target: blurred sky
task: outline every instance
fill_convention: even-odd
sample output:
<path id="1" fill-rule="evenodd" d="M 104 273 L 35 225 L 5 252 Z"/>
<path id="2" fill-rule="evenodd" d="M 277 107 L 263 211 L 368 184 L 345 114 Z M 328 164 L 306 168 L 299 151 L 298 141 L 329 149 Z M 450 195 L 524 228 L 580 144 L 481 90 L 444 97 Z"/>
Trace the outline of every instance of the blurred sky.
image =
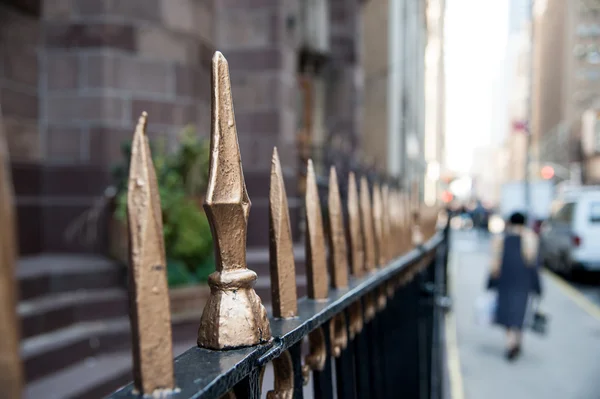
<path id="1" fill-rule="evenodd" d="M 446 72 L 446 154 L 447 168 L 462 173 L 469 173 L 475 148 L 489 144 L 490 139 L 492 114 L 492 84 L 495 72 L 503 61 L 508 31 L 508 22 L 509 0 L 447 0 L 445 36 Z"/>

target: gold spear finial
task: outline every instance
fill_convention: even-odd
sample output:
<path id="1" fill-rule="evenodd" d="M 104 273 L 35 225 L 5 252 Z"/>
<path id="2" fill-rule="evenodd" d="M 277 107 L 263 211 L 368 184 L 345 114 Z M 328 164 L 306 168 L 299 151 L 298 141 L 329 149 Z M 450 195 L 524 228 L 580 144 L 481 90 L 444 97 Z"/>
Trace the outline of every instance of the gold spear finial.
<path id="1" fill-rule="evenodd" d="M 307 168 L 305 205 L 306 213 L 306 257 L 307 289 L 308 297 L 312 299 L 326 299 L 328 295 L 328 280 L 324 236 L 321 208 L 312 160 L 309 158 Z"/>
<path id="2" fill-rule="evenodd" d="M 384 251 L 385 263 L 389 262 L 393 258 L 392 249 L 393 242 L 392 239 L 392 229 L 391 225 L 393 216 L 393 211 L 390 204 L 391 198 L 391 193 L 387 184 L 386 184 L 381 187 L 382 201 L 382 212 L 383 216 L 382 221 L 382 239 L 383 247 Z"/>
<path id="3" fill-rule="evenodd" d="M 364 265 L 364 256 L 365 258 L 364 248 L 363 233 L 361 227 L 361 218 L 360 213 L 359 198 L 355 176 L 353 172 L 350 171 L 348 183 L 348 206 L 349 224 L 351 253 L 351 269 L 352 273 L 355 277 L 359 277 L 363 276 L 365 270 Z"/>
<path id="4" fill-rule="evenodd" d="M 280 161 L 276 147 L 274 148 L 272 158 L 270 184 L 269 209 L 270 259 L 271 285 L 274 317 L 281 318 L 293 317 L 297 315 L 297 296 L 295 266 L 288 204 Z"/>
<path id="5" fill-rule="evenodd" d="M 419 182 L 415 179 L 412 185 L 411 196 L 409 210 L 410 208 L 410 216 L 411 242 L 413 246 L 418 246 L 423 244 L 423 235 L 421 227 L 421 221 L 422 213 L 420 208 L 419 193 Z"/>
<path id="6" fill-rule="evenodd" d="M 271 336 L 270 328 L 265 309 L 253 287 L 257 277 L 256 273 L 246 268 L 246 256 L 247 221 L 251 204 L 245 187 L 235 121 L 228 64 L 225 58 L 220 52 L 215 52 L 212 61 L 212 80 L 211 84 L 212 104 L 210 168 L 209 179 L 204 207 L 210 224 L 215 246 L 216 271 L 208 277 L 211 293 L 203 312 L 198 335 L 198 345 L 212 349 L 232 348 L 255 345 L 270 340 Z"/>
<path id="7" fill-rule="evenodd" d="M 363 176 L 360 181 L 360 195 L 361 217 L 361 222 L 364 240 L 365 262 L 365 269 L 368 271 L 372 271 L 376 269 L 375 247 L 373 223 L 373 216 L 367 179 Z"/>
<path id="8" fill-rule="evenodd" d="M 392 226 L 392 242 L 391 247 L 393 252 L 393 256 L 396 257 L 401 254 L 403 249 L 401 241 L 402 239 L 402 233 L 401 228 L 402 224 L 401 219 L 401 213 L 400 196 L 398 191 L 394 190 L 392 194 L 391 203 L 391 208 L 393 209 Z"/>
<path id="9" fill-rule="evenodd" d="M 329 226 L 330 235 L 329 233 L 330 266 L 333 288 L 344 288 L 348 286 L 348 261 L 346 241 L 344 227 L 343 212 L 335 167 L 331 166 L 330 170 L 328 204 Z"/>
<path id="10" fill-rule="evenodd" d="M 7 399 L 17 399 L 22 397 L 22 391 L 23 375 L 20 354 L 19 324 L 16 312 L 17 302 L 16 281 L 14 275 L 16 255 L 16 228 L 13 208 L 14 204 L 11 173 L 9 169 L 8 150 L 3 131 L 2 113 L 0 108 L 0 219 L 3 223 L 0 239 L 0 338 L 0 388 Z"/>
<path id="11" fill-rule="evenodd" d="M 383 240 L 383 229 L 382 227 L 383 223 L 382 218 L 383 220 L 382 197 L 380 187 L 377 183 L 373 189 L 373 214 L 374 230 L 376 254 L 376 263 L 378 267 L 383 267 L 386 261 L 385 258 L 385 248 Z"/>
<path id="12" fill-rule="evenodd" d="M 174 389 L 173 358 L 169 296 L 166 273 L 166 260 L 164 247 L 162 215 L 156 176 L 146 132 L 147 115 L 144 111 L 140 117 L 135 130 L 132 146 L 128 185 L 127 209 L 130 246 L 129 289 L 132 334 L 134 383 L 137 389 L 144 394 L 152 394 L 155 390 Z"/>

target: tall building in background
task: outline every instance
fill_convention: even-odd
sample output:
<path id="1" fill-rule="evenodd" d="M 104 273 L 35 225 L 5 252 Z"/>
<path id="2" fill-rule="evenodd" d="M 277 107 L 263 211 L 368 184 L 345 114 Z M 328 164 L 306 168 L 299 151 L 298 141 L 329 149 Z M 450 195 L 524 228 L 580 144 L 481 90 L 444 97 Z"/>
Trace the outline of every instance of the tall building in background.
<path id="1" fill-rule="evenodd" d="M 562 179 L 571 179 L 574 171 L 580 170 L 583 163 L 583 175 L 587 183 L 600 183 L 600 175 L 585 156 L 593 158 L 595 151 L 582 151 L 582 134 L 593 134 L 593 130 L 583 128 L 582 122 L 587 111 L 595 112 L 600 109 L 600 3 L 590 0 L 567 1 L 559 0 L 536 1 L 535 13 L 534 38 L 535 72 L 534 76 L 533 121 L 532 127 L 535 141 L 539 144 L 539 162 L 554 164 Z M 583 138 L 583 142 L 588 142 L 594 138 Z"/>
<path id="2" fill-rule="evenodd" d="M 527 145 L 527 128 L 530 96 L 531 70 L 531 22 L 529 15 L 530 0 L 511 0 L 509 12 L 509 26 L 506 51 L 505 68 L 506 78 L 504 87 L 506 91 L 506 117 L 503 127 L 505 133 L 503 151 L 507 160 L 507 168 L 503 169 L 503 181 L 523 180 L 525 176 L 525 169 Z"/>
<path id="3" fill-rule="evenodd" d="M 444 42 L 444 30 L 445 0 L 430 0 L 427 5 L 427 45 L 425 55 L 425 129 L 424 154 L 427 167 L 424 183 L 424 199 L 426 203 L 432 205 L 440 199 L 441 193 L 441 187 L 439 181 L 440 176 L 445 170 L 445 94 Z"/>

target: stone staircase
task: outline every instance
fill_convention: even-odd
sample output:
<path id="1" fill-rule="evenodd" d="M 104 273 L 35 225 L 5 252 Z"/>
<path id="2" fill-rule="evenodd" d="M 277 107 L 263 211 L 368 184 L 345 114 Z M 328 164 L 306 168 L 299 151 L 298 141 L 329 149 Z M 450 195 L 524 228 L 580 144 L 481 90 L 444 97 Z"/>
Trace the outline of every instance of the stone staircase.
<path id="1" fill-rule="evenodd" d="M 20 292 L 18 311 L 21 321 L 22 344 L 21 349 L 27 386 L 25 392 L 25 398 L 91 398 L 102 397 L 131 380 L 131 343 L 126 286 L 125 269 L 103 258 L 91 256 L 59 255 L 42 255 L 19 260 L 17 275 Z M 183 316 L 173 316 L 175 351 L 179 354 L 195 344 L 199 315 Z"/>
<path id="2" fill-rule="evenodd" d="M 247 267 L 257 273 L 258 277 L 255 286 L 256 291 L 270 313 L 271 307 L 270 273 L 269 258 L 269 248 L 254 247 L 247 250 Z M 303 244 L 294 244 L 294 254 L 296 266 L 296 272 L 297 294 L 299 298 L 306 295 L 305 249 Z"/>
<path id="3" fill-rule="evenodd" d="M 132 380 L 131 369 L 131 342 L 126 284 L 126 269 L 102 257 L 70 255 L 41 255 L 21 259 L 16 270 L 20 293 L 18 312 L 21 320 L 22 354 L 27 384 L 25 392 L 25 398 L 66 399 L 103 397 Z M 203 305 L 199 304 L 199 310 L 193 314 L 176 314 L 172 316 L 173 326 L 174 356 L 195 345 L 200 314 Z M 271 311 L 269 256 L 268 248 L 249 248 L 247 255 L 248 267 L 258 273 L 258 278 L 255 287 L 267 310 Z M 298 297 L 306 295 L 304 244 L 296 244 L 294 248 L 296 263 Z"/>

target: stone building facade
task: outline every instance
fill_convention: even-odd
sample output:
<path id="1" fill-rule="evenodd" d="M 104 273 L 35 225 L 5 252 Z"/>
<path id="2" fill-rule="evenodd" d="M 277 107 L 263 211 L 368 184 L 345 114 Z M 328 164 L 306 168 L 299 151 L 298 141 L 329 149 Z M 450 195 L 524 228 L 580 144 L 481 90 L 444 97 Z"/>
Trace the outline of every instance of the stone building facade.
<path id="1" fill-rule="evenodd" d="M 364 114 L 363 149 L 367 159 L 392 176 L 401 176 L 401 183 L 404 188 L 410 188 L 409 182 L 418 179 L 422 190 L 424 186 L 425 174 L 427 167 L 426 161 L 440 161 L 433 159 L 437 154 L 437 148 L 430 153 L 436 153 L 427 160 L 425 156 L 426 139 L 425 115 L 426 111 L 425 76 L 425 54 L 428 38 L 427 8 L 433 3 L 440 11 L 438 17 L 431 21 L 436 29 L 443 18 L 443 2 L 418 0 L 371 0 L 365 7 L 362 17 L 365 85 L 364 94 Z M 444 118 L 435 109 L 440 104 L 436 104 L 429 110 L 434 112 L 432 118 Z M 432 87 L 435 91 L 444 80 L 438 82 L 435 77 L 436 83 Z M 441 130 L 434 129 L 432 137 L 441 134 Z M 437 37 L 441 32 L 431 30 L 432 37 Z M 435 51 L 436 55 L 442 50 L 441 47 Z M 443 78 L 443 72 L 438 77 Z"/>
<path id="2" fill-rule="evenodd" d="M 546 162 L 556 163 L 561 169 L 577 171 L 583 166 L 583 174 L 586 175 L 586 161 L 582 152 L 582 116 L 588 109 L 596 109 L 600 100 L 598 93 L 600 86 L 600 8 L 596 2 L 583 0 L 566 2 L 555 0 L 536 3 L 534 27 L 534 66 L 532 127 L 534 136 L 534 142 L 539 149 L 539 164 Z"/>
<path id="3" fill-rule="evenodd" d="M 297 152 L 298 131 L 313 128 L 303 106 L 301 82 L 324 82 L 325 99 L 320 110 L 310 110 L 324 115 L 324 143 L 335 133 L 347 137 L 354 147 L 359 146 L 361 84 L 360 21 L 363 3 L 338 0 L 287 1 L 269 0 L 33 0 L 27 1 L 7 0 L 0 3 L 0 47 L 2 51 L 0 74 L 0 101 L 12 165 L 18 211 L 20 246 L 22 254 L 90 250 L 64 240 L 65 228 L 79 215 L 94 204 L 111 183 L 110 168 L 121 160 L 120 148 L 123 142 L 131 138 L 135 121 L 143 110 L 149 113 L 148 133 L 151 139 L 161 137 L 174 144 L 181 128 L 194 123 L 200 136 L 208 136 L 210 129 L 210 60 L 215 49 L 221 50 L 229 61 L 237 125 L 247 186 L 253 205 L 250 215 L 248 243 L 251 247 L 267 245 L 268 195 L 268 176 L 273 146 L 277 145 L 281 154 L 294 226 L 300 211 L 297 184 L 302 168 Z M 319 3 L 327 10 L 326 51 L 316 51 L 303 39 L 303 6 Z M 105 223 L 100 223 L 95 251 L 102 251 L 106 245 Z"/>

